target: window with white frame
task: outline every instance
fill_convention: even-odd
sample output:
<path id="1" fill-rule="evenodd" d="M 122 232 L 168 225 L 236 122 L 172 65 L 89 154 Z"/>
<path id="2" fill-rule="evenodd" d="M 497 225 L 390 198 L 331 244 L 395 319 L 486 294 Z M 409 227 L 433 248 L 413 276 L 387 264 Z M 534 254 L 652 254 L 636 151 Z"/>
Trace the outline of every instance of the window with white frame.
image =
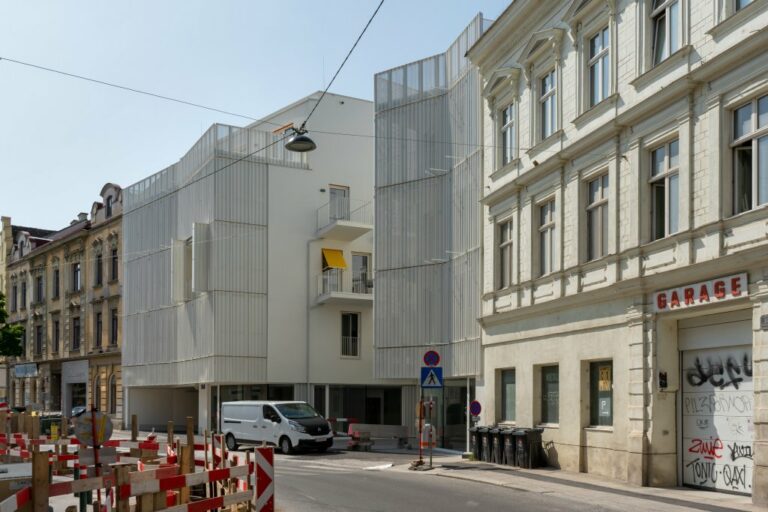
<path id="1" fill-rule="evenodd" d="M 676 139 L 655 149 L 651 153 L 650 186 L 651 190 L 652 240 L 663 238 L 678 231 L 679 207 L 679 141 Z"/>
<path id="2" fill-rule="evenodd" d="M 653 64 L 656 65 L 663 61 L 680 48 L 680 38 L 681 32 L 680 27 L 681 21 L 679 0 L 653 0 L 651 12 L 650 16 L 653 30 L 652 47 Z"/>
<path id="3" fill-rule="evenodd" d="M 555 267 L 555 229 L 556 225 L 555 218 L 555 200 L 553 199 L 544 203 L 539 206 L 539 275 L 543 276 L 552 272 Z"/>
<path id="4" fill-rule="evenodd" d="M 606 174 L 587 182 L 587 204 L 586 208 L 587 218 L 587 260 L 590 261 L 605 256 L 608 252 L 608 187 L 609 179 L 607 174 Z"/>
<path id="5" fill-rule="evenodd" d="M 360 313 L 342 313 L 342 324 L 341 355 L 345 357 L 360 357 L 360 333 L 359 329 L 360 325 Z"/>
<path id="6" fill-rule="evenodd" d="M 731 145 L 733 152 L 733 168 L 734 214 L 750 210 L 768 202 L 768 95 L 753 100 L 733 110 L 733 139 Z"/>
<path id="7" fill-rule="evenodd" d="M 589 58 L 588 62 L 589 72 L 589 101 L 590 107 L 594 106 L 602 101 L 610 95 L 610 37 L 609 27 L 605 27 L 589 39 Z"/>
<path id="8" fill-rule="evenodd" d="M 513 261 L 512 256 L 513 242 L 512 238 L 513 226 L 511 219 L 498 224 L 498 288 L 503 289 L 509 287 L 512 283 L 512 279 Z"/>
<path id="9" fill-rule="evenodd" d="M 501 166 L 506 165 L 513 161 L 516 155 L 515 144 L 515 105 L 511 103 L 501 110 L 500 134 L 501 146 Z"/>
<path id="10" fill-rule="evenodd" d="M 554 133 L 557 129 L 557 94 L 556 73 L 554 69 L 543 76 L 540 80 L 539 108 L 540 114 L 540 131 L 541 139 L 545 139 Z"/>

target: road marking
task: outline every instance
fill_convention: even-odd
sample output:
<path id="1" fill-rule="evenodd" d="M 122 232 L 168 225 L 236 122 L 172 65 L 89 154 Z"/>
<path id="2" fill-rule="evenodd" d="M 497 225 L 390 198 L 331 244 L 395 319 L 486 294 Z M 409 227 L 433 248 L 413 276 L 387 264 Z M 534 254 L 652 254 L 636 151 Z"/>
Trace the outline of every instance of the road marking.
<path id="1" fill-rule="evenodd" d="M 393 467 L 393 463 L 387 463 L 381 465 L 366 467 L 362 470 L 375 471 L 387 469 Z"/>

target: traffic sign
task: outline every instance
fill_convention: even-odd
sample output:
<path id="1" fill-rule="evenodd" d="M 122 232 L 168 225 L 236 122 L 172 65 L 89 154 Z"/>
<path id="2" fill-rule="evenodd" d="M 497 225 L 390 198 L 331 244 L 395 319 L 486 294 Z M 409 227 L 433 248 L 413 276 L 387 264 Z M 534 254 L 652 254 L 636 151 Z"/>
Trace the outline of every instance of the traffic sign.
<path id="1" fill-rule="evenodd" d="M 421 367 L 421 376 L 420 380 L 422 388 L 443 388 L 443 376 L 442 367 Z"/>
<path id="2" fill-rule="evenodd" d="M 81 444 L 88 446 L 100 446 L 112 436 L 113 428 L 111 421 L 108 416 L 101 412 L 91 412 L 87 411 L 82 414 L 74 418 L 74 434 Z"/>
<path id="3" fill-rule="evenodd" d="M 438 352 L 434 350 L 429 350 L 424 354 L 423 359 L 425 366 L 432 367 L 437 367 L 440 363 L 441 358 Z"/>
<path id="4" fill-rule="evenodd" d="M 470 403 L 469 410 L 471 415 L 474 416 L 479 416 L 482 410 L 482 408 L 480 402 L 476 400 L 475 400 Z"/>

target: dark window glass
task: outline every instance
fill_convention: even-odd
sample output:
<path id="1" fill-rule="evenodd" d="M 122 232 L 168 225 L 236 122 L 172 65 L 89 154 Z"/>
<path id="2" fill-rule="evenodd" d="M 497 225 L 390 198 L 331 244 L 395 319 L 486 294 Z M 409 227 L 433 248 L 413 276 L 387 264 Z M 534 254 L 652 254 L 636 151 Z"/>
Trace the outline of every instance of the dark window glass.
<path id="1" fill-rule="evenodd" d="M 501 373 L 502 399 L 502 410 L 501 421 L 515 421 L 516 417 L 516 373 L 514 368 L 509 370 L 503 370 Z"/>
<path id="2" fill-rule="evenodd" d="M 60 343 L 60 323 L 58 319 L 53 322 L 53 352 L 58 355 Z"/>
<path id="3" fill-rule="evenodd" d="M 118 249 L 113 247 L 111 254 L 111 265 L 110 280 L 118 280 Z"/>
<path id="4" fill-rule="evenodd" d="M 103 328 L 102 313 L 98 312 L 96 315 L 95 325 L 94 344 L 95 347 L 101 347 L 102 333 Z"/>
<path id="5" fill-rule="evenodd" d="M 100 286 L 103 282 L 103 258 L 102 254 L 98 254 L 96 258 L 95 265 L 95 284 Z"/>
<path id="6" fill-rule="evenodd" d="M 44 298 L 44 295 L 43 280 L 42 276 L 37 276 L 35 282 L 36 288 L 35 292 L 36 296 L 35 298 L 36 302 L 42 302 Z"/>
<path id="7" fill-rule="evenodd" d="M 547 366 L 541 368 L 541 375 L 542 379 L 541 388 L 542 395 L 541 412 L 542 423 L 559 423 L 559 366 Z"/>
<path id="8" fill-rule="evenodd" d="M 110 341 L 110 345 L 117 345 L 118 337 L 118 310 L 114 307 L 111 311 L 111 318 Z"/>
<path id="9" fill-rule="evenodd" d="M 58 298 L 59 296 L 60 276 L 60 272 L 58 268 L 53 270 L 53 282 L 52 286 L 53 286 L 52 292 L 53 298 Z"/>
<path id="10" fill-rule="evenodd" d="M 72 331 L 71 350 L 75 351 L 80 349 L 80 318 L 75 316 L 72 320 Z"/>
<path id="11" fill-rule="evenodd" d="M 42 355 L 43 349 L 43 329 L 41 325 L 37 325 L 35 328 L 35 355 L 39 356 Z"/>
<path id="12" fill-rule="evenodd" d="M 612 425 L 612 413 L 613 409 L 612 398 L 613 383 L 612 376 L 612 361 L 590 362 L 590 424 L 593 426 L 608 426 Z"/>
<path id="13" fill-rule="evenodd" d="M 27 287 L 26 282 L 22 282 L 21 285 L 21 308 L 22 310 L 26 309 L 27 305 Z"/>

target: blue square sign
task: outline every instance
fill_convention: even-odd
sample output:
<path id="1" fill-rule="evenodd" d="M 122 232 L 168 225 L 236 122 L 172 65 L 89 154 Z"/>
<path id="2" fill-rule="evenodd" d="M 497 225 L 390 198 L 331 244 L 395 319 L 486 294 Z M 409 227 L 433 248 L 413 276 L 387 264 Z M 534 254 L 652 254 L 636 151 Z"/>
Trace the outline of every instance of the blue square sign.
<path id="1" fill-rule="evenodd" d="M 420 382 L 422 388 L 443 388 L 443 376 L 442 367 L 421 367 L 421 373 Z"/>

